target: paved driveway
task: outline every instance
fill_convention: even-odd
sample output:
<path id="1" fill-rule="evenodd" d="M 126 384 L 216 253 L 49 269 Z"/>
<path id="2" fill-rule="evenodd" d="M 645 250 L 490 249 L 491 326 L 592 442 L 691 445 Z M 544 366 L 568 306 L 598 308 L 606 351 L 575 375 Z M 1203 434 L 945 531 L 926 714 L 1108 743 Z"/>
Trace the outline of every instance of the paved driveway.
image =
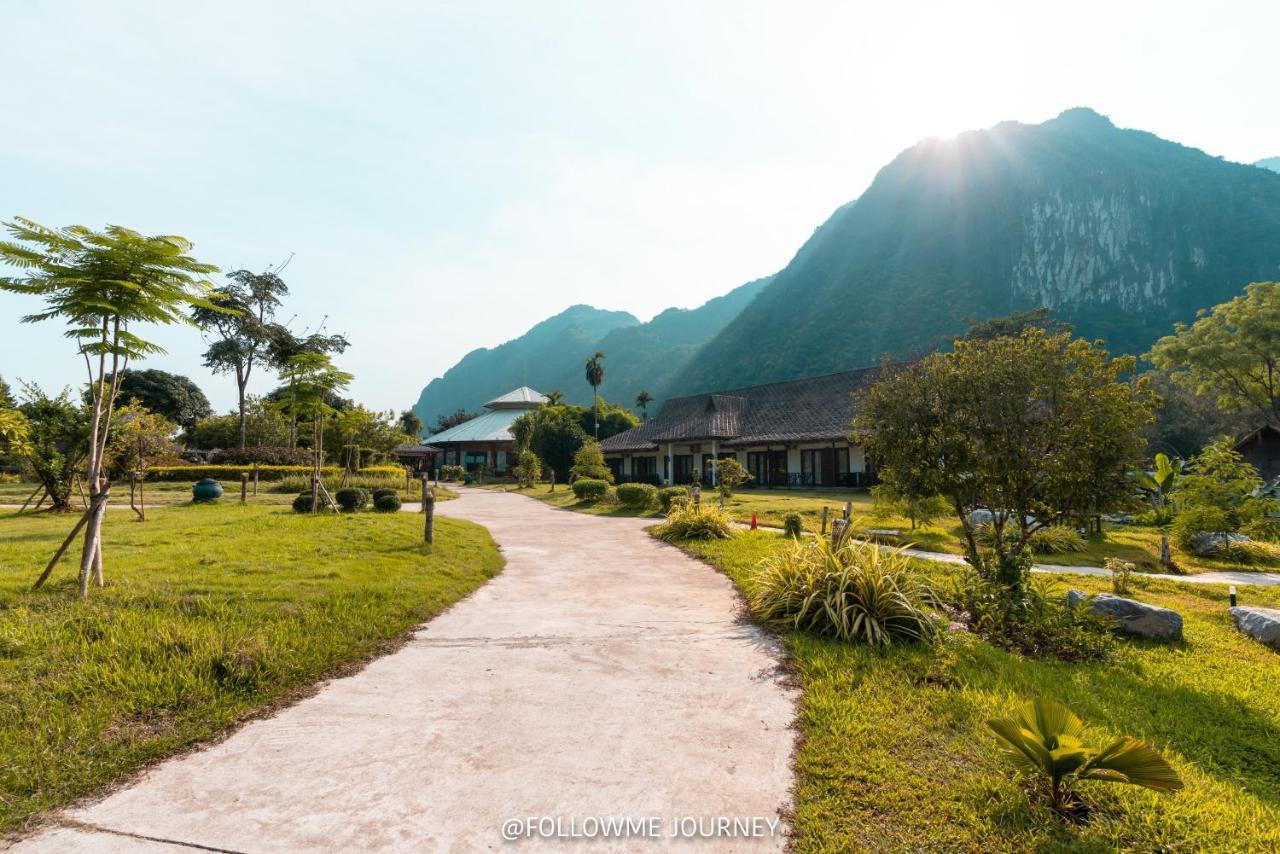
<path id="1" fill-rule="evenodd" d="M 705 851 L 777 850 L 783 835 L 763 836 L 788 804 L 795 693 L 786 687 L 773 641 L 748 624 L 736 622 L 736 596 L 726 578 L 643 533 L 652 520 L 604 518 L 556 510 L 519 496 L 468 489 L 459 499 L 438 505 L 438 512 L 487 525 L 508 558 L 504 573 L 419 631 L 411 643 L 268 720 L 252 722 L 222 743 L 163 764 L 107 799 L 68 812 L 62 824 L 17 845 L 18 851 L 292 851 L 653 850 L 676 847 Z M 502 839 L 504 821 L 538 816 L 537 832 L 599 834 L 600 820 L 627 819 L 630 839 Z M 718 841 L 669 836 L 678 834 L 720 834 Z"/>

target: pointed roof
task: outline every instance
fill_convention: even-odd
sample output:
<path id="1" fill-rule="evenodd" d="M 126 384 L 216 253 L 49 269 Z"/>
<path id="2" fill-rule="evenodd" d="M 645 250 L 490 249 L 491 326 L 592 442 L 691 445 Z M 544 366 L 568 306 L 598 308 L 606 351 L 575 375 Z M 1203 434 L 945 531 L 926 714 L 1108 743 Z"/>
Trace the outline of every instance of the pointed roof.
<path id="1" fill-rule="evenodd" d="M 546 403 L 548 399 L 545 395 L 527 386 L 522 386 L 486 403 L 484 407 L 491 410 L 510 409 L 532 409 Z"/>

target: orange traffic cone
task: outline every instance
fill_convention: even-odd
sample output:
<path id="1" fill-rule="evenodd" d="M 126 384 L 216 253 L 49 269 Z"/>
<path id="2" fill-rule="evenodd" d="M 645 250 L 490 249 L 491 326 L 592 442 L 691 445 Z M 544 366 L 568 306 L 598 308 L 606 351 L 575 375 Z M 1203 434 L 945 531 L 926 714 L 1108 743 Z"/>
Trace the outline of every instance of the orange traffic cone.
<path id="1" fill-rule="evenodd" d="M 750 528 L 752 530 L 757 530 L 757 520 L 756 513 L 753 512 L 751 517 Z"/>

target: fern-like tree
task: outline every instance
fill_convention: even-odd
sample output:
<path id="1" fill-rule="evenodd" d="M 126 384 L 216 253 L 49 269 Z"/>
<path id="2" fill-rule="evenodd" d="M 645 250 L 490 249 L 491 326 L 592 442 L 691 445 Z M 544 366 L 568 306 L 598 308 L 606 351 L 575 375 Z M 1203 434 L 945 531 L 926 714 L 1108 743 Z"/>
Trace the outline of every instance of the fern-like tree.
<path id="1" fill-rule="evenodd" d="M 104 584 L 101 536 L 110 484 L 103 471 L 113 412 L 123 374 L 130 362 L 164 350 L 134 331 L 139 324 L 194 323 L 187 311 L 194 308 L 222 312 L 213 302 L 213 287 L 206 277 L 218 269 L 191 256 L 192 242 L 175 235 L 147 236 L 113 224 L 99 232 L 81 225 L 53 229 L 20 217 L 4 225 L 12 239 L 0 242 L 0 259 L 19 270 L 19 275 L 0 278 L 0 289 L 44 298 L 45 308 L 23 318 L 24 323 L 60 319 L 68 325 L 67 334 L 85 360 L 91 392 L 91 425 L 87 461 L 90 506 L 40 578 L 42 582 L 83 525 L 84 531 L 79 584 L 81 597 L 87 596 L 91 576 L 98 585 Z"/>
<path id="2" fill-rule="evenodd" d="M 298 418 L 311 421 L 313 467 L 311 487 L 311 513 L 320 507 L 319 496 L 323 487 L 321 476 L 324 452 L 324 427 L 326 419 L 338 411 L 327 402 L 330 397 L 348 386 L 353 378 L 351 374 L 337 368 L 328 355 L 320 353 L 302 353 L 291 358 L 282 372 L 282 378 L 291 392 L 291 408 Z"/>
<path id="3" fill-rule="evenodd" d="M 231 373 L 235 377 L 238 400 L 238 447 L 245 448 L 246 428 L 245 400 L 247 386 L 254 368 L 265 355 L 273 336 L 274 312 L 289 289 L 276 272 L 253 273 L 247 270 L 237 270 L 227 274 L 228 284 L 212 298 L 208 306 L 195 306 L 192 316 L 196 323 L 208 332 L 209 345 L 204 355 L 204 364 L 215 373 Z"/>
<path id="4" fill-rule="evenodd" d="M 603 363 L 605 355 L 602 351 L 598 351 L 585 363 L 585 378 L 593 390 L 593 409 L 596 414 L 594 435 L 597 440 L 599 439 L 599 424 L 598 411 L 599 407 L 598 388 L 602 384 L 605 374 Z"/>
<path id="5" fill-rule="evenodd" d="M 647 405 L 653 401 L 654 397 L 646 390 L 642 390 L 636 394 L 635 402 L 637 407 L 641 409 L 643 420 L 647 421 Z"/>
<path id="6" fill-rule="evenodd" d="M 564 392 L 561 390 L 553 390 L 545 394 L 545 405 L 550 406 L 554 406 L 562 404 L 564 401 Z"/>

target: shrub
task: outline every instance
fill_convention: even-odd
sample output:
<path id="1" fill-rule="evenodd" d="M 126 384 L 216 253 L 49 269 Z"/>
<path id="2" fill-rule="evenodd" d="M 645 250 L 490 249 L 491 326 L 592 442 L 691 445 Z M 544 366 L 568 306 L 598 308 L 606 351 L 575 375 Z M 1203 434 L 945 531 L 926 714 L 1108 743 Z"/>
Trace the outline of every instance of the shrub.
<path id="1" fill-rule="evenodd" d="M 766 622 L 881 647 L 903 642 L 928 641 L 936 636 L 939 622 L 926 610 L 931 594 L 920 584 L 905 553 L 846 538 L 834 547 L 824 538 L 816 538 L 765 560 L 750 600 L 753 611 Z"/>
<path id="2" fill-rule="evenodd" d="M 520 452 L 517 465 L 512 470 L 512 474 L 515 478 L 520 488 L 530 488 L 542 477 L 542 464 L 538 457 L 530 450 L 525 450 Z"/>
<path id="3" fill-rule="evenodd" d="M 398 495 L 393 492 L 378 496 L 374 499 L 373 506 L 375 511 L 381 513 L 391 513 L 399 511 L 402 505 L 401 501 Z"/>
<path id="4" fill-rule="evenodd" d="M 655 533 L 661 539 L 667 542 L 684 539 L 726 539 L 730 537 L 733 523 L 730 517 L 722 511 L 711 505 L 694 506 L 686 503 L 682 503 L 674 506 L 668 515 L 666 521 L 657 527 Z"/>
<path id="5" fill-rule="evenodd" d="M 1090 661 L 1105 658 L 1115 645 L 1109 621 L 1095 615 L 1087 608 L 1068 608 L 1049 582 L 1034 578 L 1014 596 L 1004 583 L 971 574 L 962 579 L 961 585 L 947 597 L 962 610 L 971 630 L 995 646 L 1033 657 L 1054 658 L 1064 661 Z"/>
<path id="6" fill-rule="evenodd" d="M 461 482 L 467 475 L 464 467 L 460 465 L 445 465 L 440 468 L 439 473 L 440 479 L 446 482 Z"/>
<path id="7" fill-rule="evenodd" d="M 367 505 L 369 498 L 367 491 L 357 487 L 346 487 L 336 491 L 333 498 L 344 512 L 357 512 Z"/>
<path id="8" fill-rule="evenodd" d="M 651 505 L 657 496 L 658 491 L 653 485 L 642 483 L 628 483 L 619 485 L 616 489 L 617 497 L 624 506 L 635 509 L 644 509 Z"/>
<path id="9" fill-rule="evenodd" d="M 605 480 L 593 478 L 581 478 L 572 483 L 572 490 L 576 498 L 585 501 L 596 501 L 602 499 L 608 491 L 609 485 Z"/>
<path id="10" fill-rule="evenodd" d="M 398 496 L 399 493 L 397 489 L 386 487 L 381 487 L 372 490 L 371 495 L 372 502 L 376 502 L 380 498 L 387 495 Z"/>
<path id="11" fill-rule="evenodd" d="M 1041 554 L 1054 554 L 1084 551 L 1087 547 L 1085 540 L 1076 529 L 1066 525 L 1051 525 L 1039 529 L 1032 533 L 1029 539 L 1029 546 L 1034 553 Z"/>
<path id="12" fill-rule="evenodd" d="M 1231 531 L 1230 522 L 1227 513 L 1220 508 L 1204 505 L 1188 506 L 1179 512 L 1172 524 L 1171 531 L 1172 538 L 1179 547 L 1188 551 L 1194 551 L 1203 534 Z"/>
<path id="13" fill-rule="evenodd" d="M 292 503 L 293 511 L 297 513 L 307 513 L 312 512 L 312 497 L 310 491 L 299 494 Z M 322 492 L 317 497 L 316 509 L 320 510 L 329 506 L 328 500 Z"/>
<path id="14" fill-rule="evenodd" d="M 662 511 L 666 513 L 670 512 L 674 505 L 681 502 L 686 503 L 690 500 L 691 494 L 690 489 L 686 486 L 670 486 L 659 489 L 657 493 L 658 500 Z"/>
<path id="15" fill-rule="evenodd" d="M 783 519 L 783 528 L 785 535 L 797 539 L 801 538 L 803 531 L 803 524 L 801 515 L 796 512 L 788 512 Z"/>
<path id="16" fill-rule="evenodd" d="M 613 474 L 604 461 L 603 452 L 599 443 L 592 439 L 587 439 L 575 453 L 570 474 L 581 478 L 604 481 L 607 485 L 613 483 Z"/>
<path id="17" fill-rule="evenodd" d="M 988 721 L 988 726 L 1001 741 L 1000 752 L 1022 773 L 1044 778 L 1049 784 L 1050 807 L 1061 815 L 1070 815 L 1076 805 L 1073 787 L 1080 780 L 1095 780 L 1133 784 L 1164 793 L 1182 789 L 1183 784 L 1176 772 L 1155 748 L 1136 739 L 1123 737 L 1100 749 L 1084 746 L 1084 723 L 1065 707 L 1047 698 L 1038 698 L 1022 706 L 1015 717 Z"/>
<path id="18" fill-rule="evenodd" d="M 731 497 L 735 489 L 753 479 L 752 475 L 734 458 L 716 460 L 716 474 L 717 488 L 720 494 L 725 497 Z"/>
<path id="19" fill-rule="evenodd" d="M 1240 532 L 1254 540 L 1264 541 L 1274 543 L 1280 543 L 1280 517 L 1270 516 L 1265 516 L 1249 522 L 1242 526 Z"/>
<path id="20" fill-rule="evenodd" d="M 928 526 L 937 518 L 950 512 L 951 507 L 942 496 L 908 497 L 899 494 L 888 484 L 882 483 L 872 487 L 870 491 L 873 501 L 872 516 L 882 523 L 894 515 L 908 518 L 912 531 L 919 526 Z"/>

